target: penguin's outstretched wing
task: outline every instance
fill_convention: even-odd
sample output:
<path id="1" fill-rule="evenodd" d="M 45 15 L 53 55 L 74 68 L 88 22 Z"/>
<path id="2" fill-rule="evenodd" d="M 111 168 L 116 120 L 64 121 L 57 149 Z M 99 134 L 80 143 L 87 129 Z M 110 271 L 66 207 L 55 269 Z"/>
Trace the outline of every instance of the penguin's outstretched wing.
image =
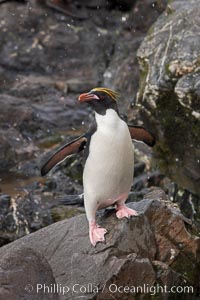
<path id="1" fill-rule="evenodd" d="M 59 164 L 65 160 L 68 156 L 79 152 L 83 150 L 87 142 L 87 135 L 84 135 L 68 143 L 57 150 L 48 160 L 43 166 L 41 169 L 41 175 L 44 176 L 55 166 Z"/>
<path id="2" fill-rule="evenodd" d="M 155 145 L 156 139 L 154 135 L 146 129 L 144 127 L 138 126 L 134 126 L 128 125 L 129 130 L 130 132 L 131 138 L 137 141 L 139 141 L 143 142 L 149 146 L 152 147 Z"/>

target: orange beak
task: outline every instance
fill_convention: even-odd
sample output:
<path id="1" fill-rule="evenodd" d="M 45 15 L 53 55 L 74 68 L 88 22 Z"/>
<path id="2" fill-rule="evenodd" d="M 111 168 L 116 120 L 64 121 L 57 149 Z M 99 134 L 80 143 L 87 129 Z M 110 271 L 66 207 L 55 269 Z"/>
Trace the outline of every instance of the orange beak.
<path id="1" fill-rule="evenodd" d="M 84 93 L 80 95 L 78 99 L 80 103 L 81 102 L 88 102 L 92 100 L 100 100 L 100 99 L 97 95 L 90 93 Z"/>

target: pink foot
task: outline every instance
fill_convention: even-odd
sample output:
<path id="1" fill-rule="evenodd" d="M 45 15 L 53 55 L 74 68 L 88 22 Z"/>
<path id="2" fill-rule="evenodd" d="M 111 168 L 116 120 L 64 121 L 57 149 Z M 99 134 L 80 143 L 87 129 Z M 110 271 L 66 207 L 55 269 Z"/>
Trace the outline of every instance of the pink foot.
<path id="1" fill-rule="evenodd" d="M 121 218 L 125 217 L 129 218 L 131 216 L 136 216 L 138 215 L 136 211 L 127 207 L 126 205 L 120 205 L 118 206 L 117 207 L 117 212 L 116 214 L 117 218 L 121 219 Z"/>
<path id="2" fill-rule="evenodd" d="M 99 227 L 100 226 L 96 224 L 96 221 L 95 223 L 94 221 L 89 223 L 89 235 L 91 243 L 94 246 L 96 246 L 96 243 L 99 242 L 103 242 L 105 241 L 105 237 L 104 236 L 107 232 L 107 230 L 103 228 Z"/>

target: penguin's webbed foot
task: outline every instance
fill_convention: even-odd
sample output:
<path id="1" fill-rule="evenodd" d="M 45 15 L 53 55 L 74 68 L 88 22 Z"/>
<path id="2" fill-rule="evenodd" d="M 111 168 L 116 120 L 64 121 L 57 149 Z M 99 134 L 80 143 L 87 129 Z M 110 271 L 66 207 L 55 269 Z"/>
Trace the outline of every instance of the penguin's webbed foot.
<path id="1" fill-rule="evenodd" d="M 121 219 L 121 218 L 125 217 L 130 218 L 132 216 L 136 216 L 139 214 L 134 210 L 127 207 L 127 206 L 123 204 L 124 205 L 118 205 L 116 209 L 117 210 L 116 214 L 117 218 Z"/>
<path id="2" fill-rule="evenodd" d="M 89 235 L 91 243 L 93 246 L 97 246 L 95 245 L 99 242 L 103 242 L 105 241 L 105 237 L 104 236 L 107 232 L 108 231 L 104 228 L 98 227 L 100 226 L 95 223 L 97 222 L 90 222 L 89 225 Z"/>

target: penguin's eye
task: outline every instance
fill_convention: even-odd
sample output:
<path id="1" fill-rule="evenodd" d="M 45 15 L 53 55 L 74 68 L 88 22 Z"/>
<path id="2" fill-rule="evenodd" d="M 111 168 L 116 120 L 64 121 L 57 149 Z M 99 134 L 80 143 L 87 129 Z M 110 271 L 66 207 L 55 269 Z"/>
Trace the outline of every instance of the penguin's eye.
<path id="1" fill-rule="evenodd" d="M 100 100 L 104 100 L 105 98 L 105 96 L 103 95 L 101 95 L 99 96 Z"/>

